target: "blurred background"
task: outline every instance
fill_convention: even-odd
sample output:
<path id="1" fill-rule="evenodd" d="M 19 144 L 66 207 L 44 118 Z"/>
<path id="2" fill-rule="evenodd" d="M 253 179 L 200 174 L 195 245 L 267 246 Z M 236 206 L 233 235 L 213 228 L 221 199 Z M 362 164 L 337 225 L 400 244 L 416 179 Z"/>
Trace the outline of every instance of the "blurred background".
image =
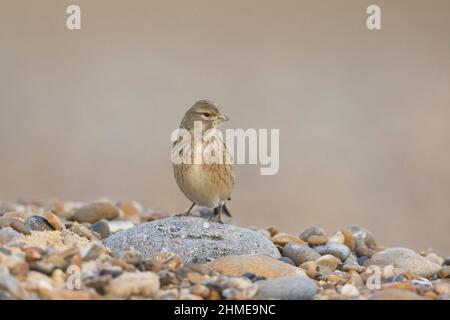
<path id="1" fill-rule="evenodd" d="M 278 226 L 281 230 L 296 233 L 311 225 L 319 226 L 331 232 L 352 222 L 371 229 L 381 244 L 405 246 L 418 250 L 432 248 L 443 254 L 450 254 L 450 0 L 398 0 L 392 1 L 336 0 L 215 0 L 165 1 L 53 0 L 37 1 L 1 0 L 0 8 L 0 200 L 48 198 L 87 201 L 106 196 L 119 200 L 137 199 L 147 207 L 161 208 L 177 214 L 191 205 L 179 190 L 172 175 L 170 134 L 178 125 L 185 111 L 198 99 L 214 100 L 231 119 L 226 126 L 230 128 L 280 128 L 280 170 L 276 176 L 261 176 L 257 165 L 236 166 L 237 184 L 230 207 L 239 223 L 246 226 Z M 381 5 L 383 30 L 369 31 L 366 27 L 366 8 L 371 4 Z M 81 8 L 81 31 L 71 31 L 66 28 L 66 7 L 77 3 Z"/>

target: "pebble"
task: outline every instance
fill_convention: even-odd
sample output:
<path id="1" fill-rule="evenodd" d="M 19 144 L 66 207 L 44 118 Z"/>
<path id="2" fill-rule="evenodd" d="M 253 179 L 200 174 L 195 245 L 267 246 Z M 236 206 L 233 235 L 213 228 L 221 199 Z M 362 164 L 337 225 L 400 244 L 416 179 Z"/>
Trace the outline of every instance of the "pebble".
<path id="1" fill-rule="evenodd" d="M 341 294 L 354 298 L 359 296 L 360 292 L 359 291 L 354 285 L 350 284 L 345 284 L 341 289 Z"/>
<path id="2" fill-rule="evenodd" d="M 10 227 L 5 227 L 0 229 L 0 245 L 5 245 L 9 243 L 13 240 L 17 238 L 23 237 L 23 234 L 18 232 Z"/>
<path id="3" fill-rule="evenodd" d="M 170 217 L 170 216 L 167 212 L 157 211 L 148 211 L 141 214 L 141 218 L 143 222 L 149 222 L 164 219 Z"/>
<path id="4" fill-rule="evenodd" d="M 43 217 L 36 215 L 31 215 L 25 222 L 25 224 L 30 230 L 35 231 L 52 231 L 56 229 Z"/>
<path id="5" fill-rule="evenodd" d="M 0 217 L 0 229 L 9 227 L 25 235 L 30 235 L 31 231 L 29 227 L 25 225 L 22 221 L 17 218 Z"/>
<path id="6" fill-rule="evenodd" d="M 122 231 L 127 230 L 131 228 L 135 225 L 133 222 L 126 220 L 111 220 L 113 221 L 109 221 L 108 224 L 112 235 L 113 234 Z"/>
<path id="7" fill-rule="evenodd" d="M 416 276 L 427 277 L 431 276 L 439 272 L 441 268 L 441 266 L 434 263 L 416 253 L 410 249 L 397 247 L 393 247 L 384 250 L 373 255 L 372 258 L 365 262 L 366 265 L 379 265 L 383 266 L 391 264 L 396 268 L 404 271 L 408 271 L 416 275 Z"/>
<path id="8" fill-rule="evenodd" d="M 394 275 L 389 277 L 385 279 L 385 283 L 399 282 L 403 282 L 407 280 L 403 275 L 399 274 L 398 275 Z"/>
<path id="9" fill-rule="evenodd" d="M 317 278 L 320 274 L 318 271 L 318 267 L 316 263 L 313 261 L 307 261 L 300 265 L 301 268 L 305 270 L 306 275 L 313 279 Z"/>
<path id="10" fill-rule="evenodd" d="M 104 239 L 110 236 L 111 235 L 111 231 L 108 222 L 105 220 L 103 219 L 91 225 L 91 229 L 99 234 L 100 234 L 101 239 Z"/>
<path id="11" fill-rule="evenodd" d="M 445 257 L 444 260 L 443 265 L 450 265 L 450 257 Z"/>
<path id="12" fill-rule="evenodd" d="M 392 288 L 394 289 L 387 289 L 379 291 L 376 292 L 369 297 L 370 300 L 423 300 L 425 299 L 417 294 L 417 293 L 407 290 Z"/>
<path id="13" fill-rule="evenodd" d="M 82 237 L 86 238 L 90 240 L 98 240 L 101 238 L 100 234 L 99 234 L 94 231 L 90 230 L 85 226 L 76 222 L 75 222 L 71 225 L 70 230 L 71 231 Z"/>
<path id="14" fill-rule="evenodd" d="M 192 288 L 191 290 L 192 294 L 199 296 L 206 299 L 209 295 L 210 293 L 210 289 L 206 286 L 202 284 L 195 284 Z"/>
<path id="15" fill-rule="evenodd" d="M 291 265 L 296 266 L 295 262 L 291 259 L 287 257 L 280 257 L 278 260 Z"/>
<path id="16" fill-rule="evenodd" d="M 434 263 L 441 266 L 444 264 L 445 259 L 442 257 L 441 257 L 434 253 L 430 253 L 426 255 L 425 258 Z"/>
<path id="17" fill-rule="evenodd" d="M 323 235 L 312 235 L 308 237 L 307 242 L 310 246 L 322 245 L 326 244 L 329 240 L 329 239 L 327 236 Z"/>
<path id="18" fill-rule="evenodd" d="M 343 243 L 352 251 L 354 251 L 356 246 L 356 242 L 353 235 L 352 231 L 349 229 L 342 229 L 341 231 L 344 237 L 344 241 Z"/>
<path id="19" fill-rule="evenodd" d="M 207 264 L 209 266 L 219 273 L 231 276 L 241 276 L 249 271 L 257 276 L 268 278 L 273 278 L 294 275 L 304 275 L 304 272 L 298 268 L 264 255 L 242 255 L 240 256 L 234 256 L 226 257 L 212 261 Z"/>
<path id="20" fill-rule="evenodd" d="M 343 244 L 345 239 L 344 236 L 344 235 L 341 231 L 337 231 L 334 235 L 331 236 L 328 242 L 333 243 L 338 243 Z"/>
<path id="21" fill-rule="evenodd" d="M 368 230 L 360 226 L 356 225 L 349 225 L 348 228 L 352 233 L 355 241 L 355 247 L 366 247 L 372 249 L 377 247 L 377 244 L 375 239 L 372 233 Z"/>
<path id="22" fill-rule="evenodd" d="M 144 210 L 143 206 L 139 203 L 135 201 L 122 201 L 124 202 L 120 202 L 118 206 L 123 213 L 125 218 L 132 219 L 138 218 L 136 222 L 139 222 L 139 217 L 143 211 Z"/>
<path id="23" fill-rule="evenodd" d="M 446 265 L 444 266 L 443 266 L 441 270 L 440 270 L 438 274 L 440 278 L 450 278 L 450 266 Z"/>
<path id="24" fill-rule="evenodd" d="M 184 263 L 202 263 L 228 256 L 254 254 L 262 254 L 278 259 L 280 255 L 279 250 L 267 237 L 257 232 L 227 224 L 209 223 L 208 229 L 204 227 L 205 219 L 194 217 L 172 217 L 140 224 L 125 231 L 116 233 L 103 240 L 104 244 L 114 252 L 119 252 L 132 247 L 140 252 L 146 257 L 156 252 L 171 252 L 180 255 Z"/>
<path id="25" fill-rule="evenodd" d="M 350 253 L 350 249 L 345 245 L 340 243 L 328 242 L 326 245 L 318 246 L 314 248 L 315 251 L 321 255 L 330 254 L 338 258 L 342 261 L 343 261 L 348 257 Z"/>
<path id="26" fill-rule="evenodd" d="M 272 242 L 276 245 L 283 247 L 287 244 L 293 242 L 298 243 L 305 244 L 305 241 L 304 241 L 298 237 L 297 236 L 285 233 L 277 233 L 276 235 L 271 238 Z"/>
<path id="27" fill-rule="evenodd" d="M 3 272 L 4 273 L 0 273 L 0 289 L 1 289 L 5 290 L 7 294 L 11 296 L 12 299 L 18 299 L 23 298 L 22 296 L 23 294 L 21 286 L 18 280 L 13 276 L 7 273 Z"/>
<path id="28" fill-rule="evenodd" d="M 162 267 L 166 268 L 170 270 L 175 270 L 183 266 L 183 261 L 180 255 L 174 253 L 168 252 L 161 252 L 159 253 L 155 253 L 151 255 L 150 254 L 149 260 L 162 265 Z"/>
<path id="29" fill-rule="evenodd" d="M 4 213 L 3 217 L 19 218 L 19 219 L 24 221 L 28 218 L 28 214 L 26 212 L 10 211 L 5 213 Z"/>
<path id="30" fill-rule="evenodd" d="M 396 274 L 395 269 L 396 268 L 392 265 L 388 265 L 383 267 L 383 276 L 384 278 L 388 278 L 394 276 Z"/>
<path id="31" fill-rule="evenodd" d="M 116 219 L 119 215 L 119 209 L 114 205 L 110 203 L 106 202 L 97 202 L 83 206 L 75 211 L 71 219 L 77 221 L 81 223 L 91 223 L 91 224 L 103 219 L 108 220 Z"/>
<path id="32" fill-rule="evenodd" d="M 46 211 L 41 215 L 44 217 L 54 230 L 61 231 L 62 231 L 66 228 L 65 227 L 61 222 L 57 216 L 50 211 Z"/>
<path id="33" fill-rule="evenodd" d="M 356 247 L 354 251 L 355 251 L 356 255 L 359 257 L 369 258 L 373 256 L 376 252 L 376 251 L 367 247 L 363 246 L 358 246 L 360 247 Z"/>
<path id="34" fill-rule="evenodd" d="M 314 261 L 320 258 L 320 254 L 306 245 L 294 242 L 293 243 L 289 243 L 284 247 L 282 251 L 282 255 L 289 258 L 294 261 L 297 266 L 307 261 Z"/>
<path id="35" fill-rule="evenodd" d="M 306 229 L 298 236 L 304 241 L 307 241 L 309 237 L 314 235 L 325 236 L 326 234 L 324 230 L 320 228 L 314 227 L 310 227 Z"/>
<path id="36" fill-rule="evenodd" d="M 82 258 L 85 261 L 95 260 L 97 259 L 103 254 L 107 253 L 107 249 L 105 248 L 101 242 L 93 242 L 88 246 L 84 248 L 81 252 Z"/>
<path id="37" fill-rule="evenodd" d="M 315 261 L 316 265 L 321 266 L 325 266 L 331 269 L 331 270 L 335 270 L 337 267 L 341 262 L 342 261 L 338 258 L 332 255 L 327 254 L 322 256 Z"/>
<path id="38" fill-rule="evenodd" d="M 265 299 L 272 298 L 284 300 L 307 300 L 312 299 L 314 295 L 318 292 L 318 288 L 315 282 L 306 276 L 287 276 L 273 279 L 257 281 L 258 289 L 256 296 L 257 299 Z"/>
<path id="39" fill-rule="evenodd" d="M 140 272 L 132 273 L 126 272 L 111 280 L 108 285 L 106 289 L 107 293 L 112 296 L 127 299 L 134 295 L 137 296 L 147 297 L 150 298 L 155 296 L 158 292 L 160 285 L 159 278 L 155 273 L 149 272 Z"/>

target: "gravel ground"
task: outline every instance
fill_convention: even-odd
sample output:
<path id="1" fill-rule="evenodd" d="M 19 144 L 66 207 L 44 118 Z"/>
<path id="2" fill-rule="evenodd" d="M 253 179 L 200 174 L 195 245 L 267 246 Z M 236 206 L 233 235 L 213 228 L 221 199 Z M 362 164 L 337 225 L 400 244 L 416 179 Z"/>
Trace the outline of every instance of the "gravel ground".
<path id="1" fill-rule="evenodd" d="M 184 299 L 191 300 L 214 299 L 240 300 L 247 299 L 369 299 L 450 300 L 450 258 L 431 251 L 418 252 L 402 247 L 384 248 L 369 230 L 356 225 L 345 226 L 331 234 L 318 227 L 311 227 L 296 234 L 284 233 L 273 226 L 266 228 L 245 228 L 232 222 L 223 225 L 211 222 L 204 218 L 210 213 L 204 209 L 196 212 L 199 217 L 172 217 L 164 211 L 144 209 L 139 203 L 132 201 L 115 202 L 107 199 L 90 203 L 43 201 L 12 203 L 0 203 L 0 299 Z"/>

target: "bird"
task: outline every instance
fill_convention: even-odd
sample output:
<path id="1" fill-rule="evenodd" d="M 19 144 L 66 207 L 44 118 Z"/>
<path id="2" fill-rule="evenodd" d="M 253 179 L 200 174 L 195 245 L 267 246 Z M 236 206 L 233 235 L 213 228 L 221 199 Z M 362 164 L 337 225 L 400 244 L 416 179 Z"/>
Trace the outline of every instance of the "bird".
<path id="1" fill-rule="evenodd" d="M 229 154 L 223 139 L 214 141 L 208 140 L 204 142 L 203 138 L 200 142 L 200 148 L 203 150 L 209 147 L 213 155 L 217 152 L 221 152 L 222 161 L 218 163 L 204 162 L 198 163 L 194 161 L 178 163 L 173 164 L 174 177 L 178 186 L 182 192 L 192 203 L 191 207 L 184 213 L 178 215 L 181 216 L 187 216 L 191 215 L 191 211 L 195 205 L 214 209 L 214 215 L 210 220 L 214 222 L 222 223 L 221 214 L 224 213 L 230 217 L 232 216 L 225 203 L 230 199 L 235 183 L 235 178 L 232 166 L 229 160 Z M 202 137 L 207 130 L 212 129 L 217 129 L 224 122 L 229 121 L 228 117 L 222 114 L 214 103 L 208 100 L 198 100 L 192 107 L 188 109 L 181 121 L 179 128 L 188 131 L 191 137 L 190 151 L 199 146 L 194 146 L 194 129 L 196 124 L 201 123 Z M 173 145 L 174 149 L 183 140 L 180 138 Z M 194 160 L 194 152 L 191 152 L 191 160 Z"/>

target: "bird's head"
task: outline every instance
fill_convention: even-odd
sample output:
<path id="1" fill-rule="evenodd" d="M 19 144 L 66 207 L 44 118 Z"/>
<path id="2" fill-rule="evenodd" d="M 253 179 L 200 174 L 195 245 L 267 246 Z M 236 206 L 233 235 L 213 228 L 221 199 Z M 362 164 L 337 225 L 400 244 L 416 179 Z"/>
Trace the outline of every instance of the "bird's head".
<path id="1" fill-rule="evenodd" d="M 212 128 L 216 128 L 222 123 L 229 120 L 229 118 L 221 113 L 217 107 L 213 102 L 206 100 L 200 100 L 195 103 L 186 113 L 182 121 L 181 126 L 183 128 L 190 129 L 194 129 L 194 121 L 201 121 L 203 131 Z"/>

